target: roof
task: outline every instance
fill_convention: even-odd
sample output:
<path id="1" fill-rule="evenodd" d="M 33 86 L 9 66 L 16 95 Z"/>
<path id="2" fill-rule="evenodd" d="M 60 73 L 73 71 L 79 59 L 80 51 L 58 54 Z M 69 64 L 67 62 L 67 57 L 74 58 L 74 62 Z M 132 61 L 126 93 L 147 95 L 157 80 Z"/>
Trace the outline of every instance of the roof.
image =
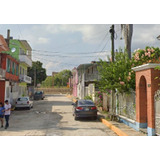
<path id="1" fill-rule="evenodd" d="M 3 36 L 1 34 L 0 37 L 0 52 L 5 51 L 9 51 L 9 48 Z"/>
<path id="2" fill-rule="evenodd" d="M 25 40 L 19 40 L 22 44 L 27 50 L 32 51 L 32 49 L 28 42 Z"/>
<path id="3" fill-rule="evenodd" d="M 86 64 L 80 64 L 77 68 L 77 70 L 84 69 L 85 69 L 92 65 L 93 64 L 90 63 Z"/>

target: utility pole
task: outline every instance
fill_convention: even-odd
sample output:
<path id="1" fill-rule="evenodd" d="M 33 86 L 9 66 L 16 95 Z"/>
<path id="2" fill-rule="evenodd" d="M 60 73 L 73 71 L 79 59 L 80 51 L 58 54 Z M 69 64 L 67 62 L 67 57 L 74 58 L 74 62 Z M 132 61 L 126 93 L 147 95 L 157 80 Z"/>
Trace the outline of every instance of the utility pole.
<path id="1" fill-rule="evenodd" d="M 129 59 L 131 59 L 132 58 L 131 53 L 131 43 L 133 31 L 133 24 L 121 24 L 121 34 L 123 31 L 123 34 L 125 42 L 125 48 L 128 54 Z"/>
<path id="2" fill-rule="evenodd" d="M 112 25 L 109 31 L 111 34 L 111 54 L 112 62 L 110 63 L 114 63 L 114 57 L 115 59 L 114 52 L 114 31 L 115 33 L 114 29 L 114 25 Z M 115 108 L 114 105 L 114 96 L 115 92 L 113 89 L 111 92 L 112 105 L 111 108 L 111 120 L 115 119 L 114 118 L 115 109 L 113 108 Z"/>
<path id="3" fill-rule="evenodd" d="M 112 25 L 109 31 L 111 34 L 111 47 L 112 45 L 111 49 L 112 49 L 111 53 L 112 57 L 110 58 L 112 58 L 112 62 L 114 62 L 114 25 Z"/>
<path id="4" fill-rule="evenodd" d="M 34 88 L 36 88 L 36 67 L 34 67 Z"/>

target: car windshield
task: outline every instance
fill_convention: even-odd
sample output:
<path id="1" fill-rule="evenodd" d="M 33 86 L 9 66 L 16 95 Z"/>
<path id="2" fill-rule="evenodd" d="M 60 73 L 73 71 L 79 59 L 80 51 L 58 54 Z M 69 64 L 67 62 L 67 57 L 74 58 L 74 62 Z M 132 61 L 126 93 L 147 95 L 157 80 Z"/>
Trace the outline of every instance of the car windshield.
<path id="1" fill-rule="evenodd" d="M 35 95 L 41 95 L 43 93 L 41 92 L 35 92 Z"/>
<path id="2" fill-rule="evenodd" d="M 21 97 L 23 98 L 18 98 L 18 101 L 28 101 L 29 99 L 25 97 Z"/>
<path id="3" fill-rule="evenodd" d="M 93 105 L 95 104 L 91 101 L 83 100 L 85 101 L 79 101 L 79 105 Z"/>

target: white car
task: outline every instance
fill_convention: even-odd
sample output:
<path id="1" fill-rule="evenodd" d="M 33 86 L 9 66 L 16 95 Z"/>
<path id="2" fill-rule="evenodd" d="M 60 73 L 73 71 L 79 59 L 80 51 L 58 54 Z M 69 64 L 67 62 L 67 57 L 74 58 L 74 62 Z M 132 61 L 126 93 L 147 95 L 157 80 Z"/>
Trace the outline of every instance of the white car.
<path id="1" fill-rule="evenodd" d="M 32 107 L 33 109 L 33 101 L 30 100 L 29 97 L 19 97 L 16 102 L 15 109 L 18 108 L 28 108 L 30 110 Z"/>

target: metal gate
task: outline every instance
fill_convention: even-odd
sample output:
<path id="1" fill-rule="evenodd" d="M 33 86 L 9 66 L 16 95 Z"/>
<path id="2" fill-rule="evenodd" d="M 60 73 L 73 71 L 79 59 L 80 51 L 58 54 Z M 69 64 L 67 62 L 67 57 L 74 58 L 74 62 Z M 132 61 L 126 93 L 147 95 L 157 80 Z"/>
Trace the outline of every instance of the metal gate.
<path id="1" fill-rule="evenodd" d="M 155 105 L 155 131 L 157 135 L 160 135 L 160 90 L 159 90 L 155 93 L 154 100 L 155 104 L 154 102 Z"/>

